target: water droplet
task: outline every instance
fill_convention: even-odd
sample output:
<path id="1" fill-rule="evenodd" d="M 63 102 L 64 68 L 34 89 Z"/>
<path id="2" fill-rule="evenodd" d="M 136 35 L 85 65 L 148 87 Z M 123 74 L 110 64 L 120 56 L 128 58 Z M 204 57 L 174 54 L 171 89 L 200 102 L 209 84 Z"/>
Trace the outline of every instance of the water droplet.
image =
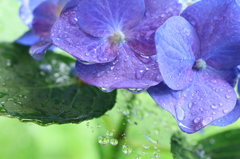
<path id="1" fill-rule="evenodd" d="M 108 93 L 113 91 L 114 89 L 107 88 L 99 87 L 99 89 L 103 92 Z"/>
<path id="2" fill-rule="evenodd" d="M 110 140 L 110 144 L 114 146 L 116 146 L 118 144 L 118 140 L 113 138 Z"/>
<path id="3" fill-rule="evenodd" d="M 92 65 L 96 63 L 94 63 L 81 60 L 78 59 L 79 62 L 85 65 Z"/>
<path id="4" fill-rule="evenodd" d="M 217 109 L 219 107 L 216 105 L 211 105 L 212 110 L 213 109 Z"/>
<path id="5" fill-rule="evenodd" d="M 132 148 L 131 147 L 127 145 L 123 145 L 122 150 L 123 153 L 127 155 L 131 154 L 132 150 Z"/>
<path id="6" fill-rule="evenodd" d="M 125 89 L 128 91 L 135 94 L 140 93 L 146 90 L 147 89 L 139 88 L 127 88 L 129 89 Z"/>
<path id="7" fill-rule="evenodd" d="M 183 120 L 185 116 L 184 111 L 181 107 L 176 107 L 176 113 L 178 120 L 182 121 Z"/>
<path id="8" fill-rule="evenodd" d="M 192 121 L 195 123 L 199 123 L 200 120 L 202 120 L 198 117 L 197 117 Z"/>
<path id="9" fill-rule="evenodd" d="M 223 113 L 227 114 L 229 111 L 230 110 L 223 110 Z"/>
<path id="10" fill-rule="evenodd" d="M 113 131 L 107 131 L 106 134 L 106 136 L 111 137 L 113 136 Z"/>
<path id="11" fill-rule="evenodd" d="M 232 97 L 229 95 L 225 95 L 226 98 L 229 99 Z"/>
<path id="12" fill-rule="evenodd" d="M 204 118 L 202 121 L 202 123 L 204 126 L 210 123 L 211 121 L 212 123 L 212 117 L 206 117 L 208 118 Z"/>
<path id="13" fill-rule="evenodd" d="M 189 103 L 188 106 L 190 108 L 192 108 L 192 103 Z"/>
<path id="14" fill-rule="evenodd" d="M 144 144 L 142 145 L 144 149 L 149 149 L 150 147 L 148 145 Z"/>
<path id="15" fill-rule="evenodd" d="M 154 151 L 153 155 L 156 159 L 160 158 L 160 152 L 158 151 Z"/>
<path id="16" fill-rule="evenodd" d="M 135 76 L 137 79 L 142 79 L 146 71 L 144 70 L 138 69 L 137 71 L 136 69 Z"/>
<path id="17" fill-rule="evenodd" d="M 128 116 L 130 114 L 130 110 L 128 108 L 124 108 L 122 111 L 122 113 L 124 116 Z"/>
<path id="18" fill-rule="evenodd" d="M 48 73 L 48 74 L 52 72 L 52 66 L 48 64 L 41 64 L 39 67 L 40 69 L 46 73 Z"/>
<path id="19" fill-rule="evenodd" d="M 140 159 L 142 158 L 138 155 L 136 155 L 135 159 Z"/>
<path id="20" fill-rule="evenodd" d="M 109 142 L 109 138 L 104 136 L 99 136 L 98 138 L 98 142 L 102 145 L 107 145 Z"/>
<path id="21" fill-rule="evenodd" d="M 219 103 L 220 106 L 223 106 L 223 103 Z"/>
<path id="22" fill-rule="evenodd" d="M 159 144 L 158 140 L 155 139 L 147 135 L 146 134 L 146 139 L 152 143 L 155 144 Z"/>

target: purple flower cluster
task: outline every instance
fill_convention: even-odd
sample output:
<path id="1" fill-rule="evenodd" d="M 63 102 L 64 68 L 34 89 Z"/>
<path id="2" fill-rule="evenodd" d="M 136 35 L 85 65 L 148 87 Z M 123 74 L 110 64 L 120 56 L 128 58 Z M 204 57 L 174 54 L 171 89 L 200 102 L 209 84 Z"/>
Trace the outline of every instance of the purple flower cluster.
<path id="1" fill-rule="evenodd" d="M 240 65 L 240 8 L 238 0 L 202 0 L 191 5 L 181 12 L 181 4 L 176 0 L 113 0 L 64 0 L 44 0 L 32 1 L 22 0 L 23 4 L 20 10 L 20 15 L 24 22 L 32 29 L 28 34 L 33 33 L 37 38 L 30 50 L 31 55 L 38 60 L 44 57 L 44 52 L 49 46 L 54 45 L 60 48 L 76 58 L 76 70 L 80 79 L 89 84 L 100 87 L 106 91 L 123 88 L 135 93 L 146 90 L 157 103 L 175 117 L 181 130 L 188 133 L 193 133 L 208 125 L 223 126 L 230 124 L 238 119 L 240 114 L 239 103 L 235 90 L 238 74 L 237 66 Z M 29 35 L 25 37 L 35 37 Z"/>

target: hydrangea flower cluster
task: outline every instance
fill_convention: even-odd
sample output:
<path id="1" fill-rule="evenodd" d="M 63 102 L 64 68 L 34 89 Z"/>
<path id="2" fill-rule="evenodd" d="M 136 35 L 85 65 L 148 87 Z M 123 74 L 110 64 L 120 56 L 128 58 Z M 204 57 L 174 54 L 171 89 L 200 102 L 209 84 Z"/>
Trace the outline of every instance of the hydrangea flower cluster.
<path id="1" fill-rule="evenodd" d="M 30 54 L 38 60 L 44 57 L 45 50 L 52 45 L 60 48 L 76 58 L 76 70 L 80 79 L 89 84 L 100 87 L 106 91 L 110 91 L 114 89 L 126 89 L 134 93 L 146 90 L 157 103 L 175 117 L 181 130 L 187 133 L 193 133 L 208 125 L 225 126 L 237 120 L 240 114 L 239 103 L 237 96 L 234 90 L 239 72 L 237 68 L 240 63 L 240 8 L 238 0 L 202 0 L 192 4 L 182 11 L 181 4 L 176 0 L 133 0 L 129 1 L 125 0 L 44 0 L 32 1 L 22 0 L 22 6 L 20 10 L 20 17 L 32 30 L 18 40 L 33 37 L 32 33 L 38 37 L 30 49 Z"/>

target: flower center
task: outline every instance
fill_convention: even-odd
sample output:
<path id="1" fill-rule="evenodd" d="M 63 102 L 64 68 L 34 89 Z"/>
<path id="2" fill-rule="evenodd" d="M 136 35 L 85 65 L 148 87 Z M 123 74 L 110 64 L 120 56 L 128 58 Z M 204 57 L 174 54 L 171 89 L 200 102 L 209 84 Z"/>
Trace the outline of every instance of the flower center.
<path id="1" fill-rule="evenodd" d="M 202 70 L 206 69 L 207 64 L 206 63 L 203 59 L 200 59 L 196 60 L 196 61 L 193 67 L 198 70 Z"/>
<path id="2" fill-rule="evenodd" d="M 116 33 L 115 31 L 111 37 L 110 35 L 110 41 L 114 44 L 116 44 L 121 43 L 125 41 L 125 35 L 120 31 L 116 31 Z"/>

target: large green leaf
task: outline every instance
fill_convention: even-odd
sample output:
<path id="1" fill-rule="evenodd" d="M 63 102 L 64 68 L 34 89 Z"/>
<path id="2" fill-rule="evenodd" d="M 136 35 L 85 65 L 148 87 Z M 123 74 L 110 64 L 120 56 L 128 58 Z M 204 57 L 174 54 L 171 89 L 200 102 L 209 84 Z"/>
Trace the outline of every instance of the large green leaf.
<path id="1" fill-rule="evenodd" d="M 1 106 L 0 111 L 0 115 L 2 115 L 19 118 L 22 121 L 32 121 L 42 125 L 46 125 L 54 123 L 62 124 L 65 123 L 78 123 L 85 120 L 94 118 L 102 115 L 113 107 L 115 103 L 116 91 L 109 93 L 101 92 L 98 88 L 85 84 L 71 73 L 70 65 L 74 64 L 74 60 L 68 57 L 50 52 L 49 51 L 43 61 L 37 61 L 33 60 L 28 53 L 28 47 L 15 44 L 8 44 L 0 43 L 0 100 Z"/>
<path id="2" fill-rule="evenodd" d="M 211 159 L 239 159 L 240 157 L 240 129 L 235 129 L 237 130 L 231 130 L 217 134 L 214 135 L 199 141 L 199 145 L 204 149 L 206 155 L 210 156 Z"/>

